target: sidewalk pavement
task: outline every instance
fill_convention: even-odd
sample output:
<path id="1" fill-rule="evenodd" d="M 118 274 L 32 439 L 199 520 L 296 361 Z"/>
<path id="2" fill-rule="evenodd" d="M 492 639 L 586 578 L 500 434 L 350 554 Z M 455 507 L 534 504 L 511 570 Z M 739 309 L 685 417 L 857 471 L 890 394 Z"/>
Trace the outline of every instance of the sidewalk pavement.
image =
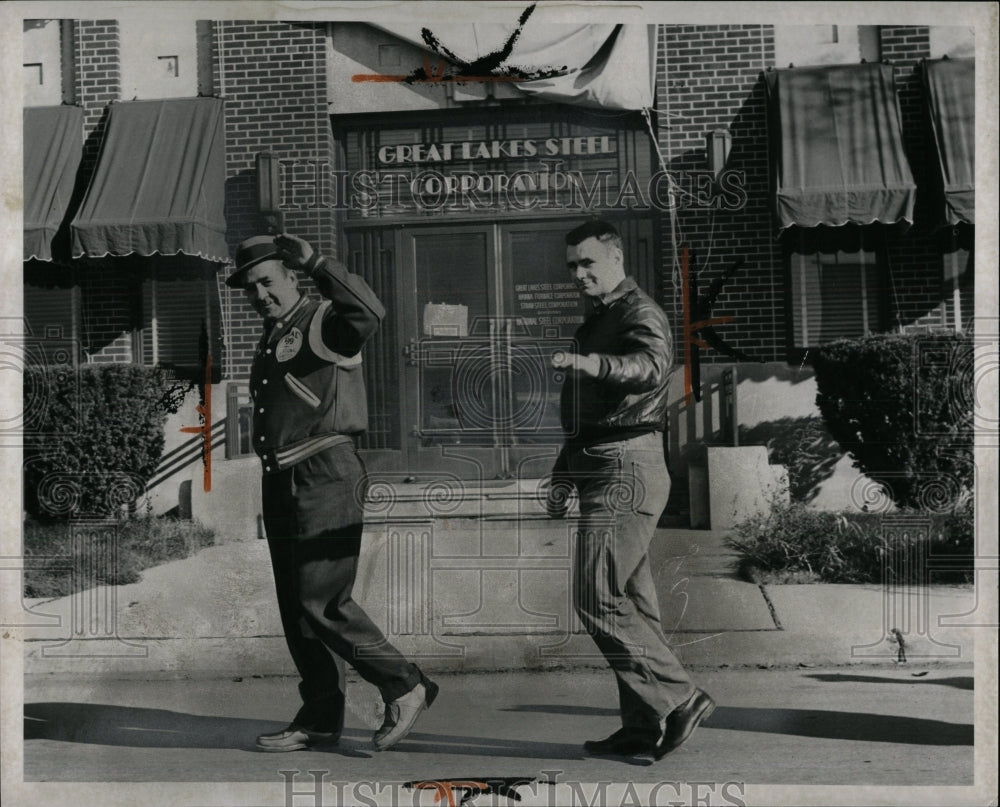
<path id="1" fill-rule="evenodd" d="M 278 754 L 255 751 L 256 735 L 283 728 L 299 704 L 294 680 L 285 677 L 27 676 L 25 682 L 23 780 L 47 783 L 36 799 L 9 803 L 80 806 L 87 783 L 157 782 L 155 803 L 208 805 L 434 804 L 433 792 L 418 800 L 402 785 L 408 781 L 475 780 L 515 777 L 529 783 L 516 788 L 526 804 L 565 805 L 708 804 L 708 791 L 714 804 L 811 803 L 803 791 L 776 802 L 753 797 L 753 785 L 972 786 L 975 751 L 990 754 L 974 744 L 975 703 L 990 694 L 974 691 L 971 665 L 886 664 L 861 668 L 716 669 L 699 672 L 696 679 L 718 702 L 715 712 L 682 747 L 655 764 L 649 756 L 599 758 L 584 753 L 583 740 L 606 736 L 618 727 L 616 686 L 609 670 L 437 674 L 441 694 L 407 738 L 388 752 L 376 753 L 371 744 L 378 694 L 370 685 L 352 679 L 348 689 L 347 726 L 338 747 Z M 591 785 L 574 795 L 572 783 L 667 783 L 656 798 L 595 793 Z M 147 803 L 133 788 L 99 803 Z M 972 800 L 950 792 L 943 804 L 986 804 L 988 793 Z M 366 791 L 337 793 L 338 783 L 372 783 Z M 871 794 L 855 802 L 841 795 L 818 803 L 870 803 Z M 512 804 L 509 800 L 486 794 L 474 804 Z M 221 796 L 198 783 L 231 783 Z M 904 799 L 877 803 L 921 803 L 913 790 Z M 313 795 L 318 778 L 326 782 L 321 801 Z M 289 779 L 299 796 L 289 800 L 284 784 Z M 702 782 L 702 796 L 690 789 Z M 4 753 L 18 753 L 14 743 Z"/>
<path id="2" fill-rule="evenodd" d="M 367 530 L 355 595 L 401 650 L 430 671 L 517 670 L 605 667 L 588 636 L 582 633 L 569 605 L 569 538 L 573 521 L 551 521 L 530 515 L 468 518 L 461 513 L 449 518 L 372 521 Z M 722 532 L 668 528 L 658 530 L 650 552 L 666 633 L 684 664 L 697 668 L 835 665 L 890 662 L 898 656 L 891 629 L 902 630 L 908 660 L 919 663 L 971 662 L 977 626 L 990 622 L 972 587 L 888 588 L 875 585 L 756 585 L 737 578 Z M 140 582 L 115 588 L 99 587 L 62 599 L 25 601 L 20 624 L 6 628 L 13 639 L 24 639 L 25 673 L 286 675 L 294 672 L 279 625 L 266 542 L 253 539 L 223 542 L 184 559 L 145 571 Z"/>
<path id="3" fill-rule="evenodd" d="M 399 747 L 379 755 L 370 744 L 382 707 L 377 690 L 350 673 L 346 734 L 337 748 L 265 755 L 252 747 L 256 734 L 284 727 L 298 707 L 296 681 L 277 617 L 265 541 L 228 539 L 187 559 L 147 570 L 135 585 L 90 590 L 59 600 L 25 602 L 19 625 L 4 627 L 11 640 L 24 639 L 24 745 L 4 746 L 8 768 L 23 771 L 24 804 L 138 803 L 149 799 L 126 783 L 156 782 L 155 800 L 173 804 L 459 804 L 464 791 L 414 793 L 407 781 L 520 779 L 521 804 L 774 803 L 759 787 L 788 786 L 781 803 L 808 803 L 801 785 L 949 786 L 948 803 L 985 803 L 981 783 L 972 788 L 978 704 L 991 693 L 973 691 L 972 642 L 992 605 L 978 602 L 973 588 L 935 586 L 920 590 L 825 585 L 759 586 L 737 579 L 721 532 L 659 529 L 650 552 L 665 626 L 677 653 L 720 706 L 685 745 L 655 765 L 650 758 L 597 758 L 583 754 L 582 741 L 605 736 L 618 727 L 615 679 L 567 612 L 567 540 L 573 522 L 465 516 L 461 511 L 446 519 L 373 522 L 366 533 L 357 597 L 385 625 L 391 638 L 442 685 L 438 700 Z M 899 664 L 887 631 L 904 630 L 908 662 Z M 470 804 L 513 803 L 499 795 L 484 795 Z M 386 609 L 392 591 L 408 608 Z"/>

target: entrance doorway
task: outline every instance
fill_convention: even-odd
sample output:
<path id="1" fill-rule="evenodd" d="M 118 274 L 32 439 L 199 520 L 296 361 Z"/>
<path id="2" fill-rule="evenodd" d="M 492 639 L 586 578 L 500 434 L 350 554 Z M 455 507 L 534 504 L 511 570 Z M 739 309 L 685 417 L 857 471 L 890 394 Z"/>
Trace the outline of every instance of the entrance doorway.
<path id="1" fill-rule="evenodd" d="M 389 341 L 378 352 L 382 362 L 397 361 L 392 373 L 369 374 L 369 394 L 385 411 L 374 418 L 399 417 L 396 444 L 371 445 L 365 456 L 371 467 L 405 472 L 415 477 L 443 472 L 468 480 L 541 478 L 549 473 L 556 448 L 563 442 L 558 403 L 564 375 L 550 366 L 553 352 L 574 349 L 573 334 L 586 315 L 587 304 L 566 271 L 564 235 L 583 219 L 538 220 L 523 222 L 412 225 L 351 238 L 352 260 L 364 275 L 366 266 L 378 267 L 371 277 L 384 287 L 375 288 L 390 309 L 381 339 Z M 633 220 L 622 226 L 629 266 L 644 267 L 637 278 L 642 286 L 652 265 L 650 222 Z M 360 251 L 378 251 L 379 260 L 366 259 Z M 391 290 L 383 267 L 392 266 Z"/>

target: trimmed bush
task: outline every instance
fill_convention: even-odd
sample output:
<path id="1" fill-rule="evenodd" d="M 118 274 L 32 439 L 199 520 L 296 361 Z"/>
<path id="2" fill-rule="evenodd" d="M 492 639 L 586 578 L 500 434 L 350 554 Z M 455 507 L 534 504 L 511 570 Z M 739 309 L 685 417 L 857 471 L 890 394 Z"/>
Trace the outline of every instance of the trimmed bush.
<path id="1" fill-rule="evenodd" d="M 38 519 L 117 515 L 141 496 L 162 454 L 166 414 L 176 411 L 181 398 L 178 388 L 164 370 L 126 364 L 108 364 L 75 368 L 63 365 L 31 367 L 25 373 L 25 413 L 29 416 L 24 455 L 25 510 Z"/>
<path id="2" fill-rule="evenodd" d="M 727 543 L 739 556 L 739 573 L 749 581 L 770 583 L 803 582 L 916 584 L 973 582 L 974 524 L 971 497 L 965 497 L 948 513 L 901 512 L 887 515 L 852 511 L 839 513 L 809 509 L 800 504 L 775 505 L 769 513 L 751 517 L 736 525 Z"/>
<path id="3" fill-rule="evenodd" d="M 948 332 L 914 335 L 882 335 L 832 342 L 812 354 L 818 392 L 816 402 L 833 437 L 854 461 L 854 466 L 883 486 L 897 505 L 942 512 L 973 486 L 973 345 L 970 337 Z"/>

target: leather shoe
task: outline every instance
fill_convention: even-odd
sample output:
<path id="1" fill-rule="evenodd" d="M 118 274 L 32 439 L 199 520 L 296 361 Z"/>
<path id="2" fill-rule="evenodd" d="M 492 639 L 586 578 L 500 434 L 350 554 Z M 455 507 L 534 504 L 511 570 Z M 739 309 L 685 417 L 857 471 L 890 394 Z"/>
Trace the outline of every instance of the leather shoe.
<path id="1" fill-rule="evenodd" d="M 701 722 L 708 718 L 715 709 L 715 702 L 707 693 L 700 689 L 696 689 L 686 703 L 678 707 L 667 716 L 664 732 L 659 741 L 653 749 L 653 756 L 657 760 L 679 747 L 688 739 Z"/>
<path id="2" fill-rule="evenodd" d="M 307 729 L 292 723 L 282 731 L 260 735 L 257 739 L 257 746 L 258 750 L 270 752 L 286 752 L 306 749 L 314 746 L 335 745 L 339 740 L 339 734 L 332 732 L 320 732 Z"/>
<path id="3" fill-rule="evenodd" d="M 601 740 L 589 740 L 584 743 L 584 749 L 592 754 L 605 755 L 631 756 L 638 753 L 647 752 L 657 742 L 659 735 L 655 729 L 648 730 L 632 727 L 623 727 L 608 737 Z"/>
<path id="4" fill-rule="evenodd" d="M 420 714 L 432 705 L 439 691 L 439 686 L 425 679 L 404 695 L 386 704 L 383 724 L 373 737 L 374 747 L 379 751 L 387 750 L 405 737 L 411 730 Z"/>

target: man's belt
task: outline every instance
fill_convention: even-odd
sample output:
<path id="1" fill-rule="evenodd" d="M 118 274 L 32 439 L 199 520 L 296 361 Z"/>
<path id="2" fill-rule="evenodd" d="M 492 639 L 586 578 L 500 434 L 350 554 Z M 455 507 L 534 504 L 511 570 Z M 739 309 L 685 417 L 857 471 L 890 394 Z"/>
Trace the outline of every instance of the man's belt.
<path id="1" fill-rule="evenodd" d="M 347 435 L 329 433 L 308 437 L 278 449 L 266 449 L 261 453 L 260 457 L 265 474 L 272 474 L 292 466 L 322 451 L 337 445 L 348 443 L 353 444 L 353 439 Z"/>

